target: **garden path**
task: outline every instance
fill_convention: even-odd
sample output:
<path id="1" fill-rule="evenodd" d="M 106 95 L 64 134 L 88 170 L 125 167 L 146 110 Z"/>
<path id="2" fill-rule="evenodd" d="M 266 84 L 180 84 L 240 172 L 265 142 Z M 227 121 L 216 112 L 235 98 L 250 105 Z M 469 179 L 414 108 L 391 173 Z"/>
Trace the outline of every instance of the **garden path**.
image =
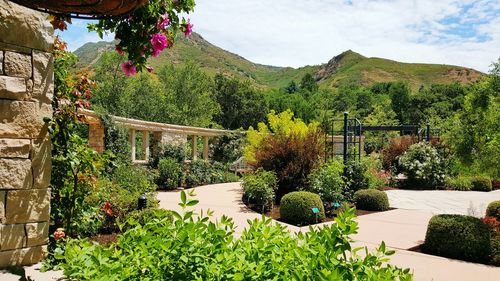
<path id="1" fill-rule="evenodd" d="M 401 267 L 411 268 L 414 273 L 414 280 L 420 281 L 443 280 L 462 280 L 466 281 L 485 280 L 497 280 L 500 275 L 500 267 L 495 267 L 465 262 L 456 260 L 433 256 L 406 250 L 423 243 L 428 222 L 433 214 L 432 210 L 425 209 L 419 210 L 411 210 L 397 209 L 385 212 L 381 212 L 358 217 L 359 229 L 358 234 L 353 236 L 355 246 L 366 246 L 370 249 L 374 249 L 381 241 L 385 241 L 386 245 L 397 250 L 396 254 L 391 257 L 391 263 Z M 249 223 L 246 221 L 262 217 L 246 207 L 241 201 L 242 189 L 239 183 L 225 183 L 227 184 L 208 185 L 195 188 L 196 193 L 199 204 L 195 207 L 197 211 L 211 209 L 214 213 L 214 220 L 224 215 L 231 217 L 236 225 L 235 235 L 239 236 Z M 182 209 L 178 205 L 180 198 L 179 192 L 159 192 L 158 197 L 162 208 L 179 211 Z M 309 231 L 309 227 L 299 227 L 277 222 L 284 225 L 292 232 Z M 314 227 L 320 227 L 325 224 L 319 224 Z"/>
<path id="2" fill-rule="evenodd" d="M 386 191 L 388 195 L 391 207 L 408 210 L 413 210 L 428 211 L 434 214 L 457 214 L 470 215 L 478 217 L 484 217 L 487 206 L 491 201 L 500 200 L 500 190 L 489 192 L 463 191 L 429 190 L 390 190 Z"/>

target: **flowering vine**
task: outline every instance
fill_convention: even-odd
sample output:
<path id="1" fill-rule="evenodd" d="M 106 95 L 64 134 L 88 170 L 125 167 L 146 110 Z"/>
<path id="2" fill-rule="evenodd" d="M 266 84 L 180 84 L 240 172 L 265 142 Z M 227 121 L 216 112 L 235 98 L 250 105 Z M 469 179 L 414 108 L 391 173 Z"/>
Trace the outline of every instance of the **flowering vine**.
<path id="1" fill-rule="evenodd" d="M 120 66 L 127 76 L 133 75 L 137 72 L 145 69 L 151 72 L 153 69 L 147 65 L 147 59 L 151 57 L 158 57 L 162 51 L 173 46 L 175 41 L 176 36 L 179 30 L 187 37 L 192 33 L 193 25 L 189 20 L 179 16 L 179 14 L 188 14 L 193 11 L 195 4 L 194 0 L 149 0 L 142 6 L 138 8 L 131 13 L 126 15 L 103 19 L 99 20 L 98 23 L 92 23 L 88 25 L 89 31 L 95 31 L 102 39 L 104 34 L 110 32 L 115 33 L 115 37 L 118 41 L 115 50 L 121 55 L 126 56 L 126 61 Z M 58 15 L 49 17 L 54 27 L 62 30 L 66 30 L 66 22 L 71 23 L 70 18 Z"/>

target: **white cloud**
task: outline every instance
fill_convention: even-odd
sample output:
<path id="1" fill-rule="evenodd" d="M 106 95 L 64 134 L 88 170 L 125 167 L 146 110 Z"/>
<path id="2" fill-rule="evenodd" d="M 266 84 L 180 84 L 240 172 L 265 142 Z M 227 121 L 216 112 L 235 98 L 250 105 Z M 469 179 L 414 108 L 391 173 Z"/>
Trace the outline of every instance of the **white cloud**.
<path id="1" fill-rule="evenodd" d="M 420 62 L 462 65 L 487 71 L 490 63 L 500 57 L 500 22 L 497 16 L 500 12 L 499 1 L 447 0 L 380 0 L 376 1 L 360 0 L 347 1 L 333 0 L 304 0 L 300 1 L 280 0 L 199 0 L 194 13 L 191 17 L 197 31 L 209 41 L 216 45 L 243 56 L 252 61 L 265 64 L 296 67 L 311 64 L 318 64 L 326 62 L 333 56 L 350 48 L 367 56 L 374 56 L 409 62 Z M 476 34 L 486 35 L 487 40 L 483 42 L 449 33 L 450 28 L 456 30 L 469 29 Z M 441 21 L 449 17 L 456 17 L 463 20 L 446 24 Z"/>

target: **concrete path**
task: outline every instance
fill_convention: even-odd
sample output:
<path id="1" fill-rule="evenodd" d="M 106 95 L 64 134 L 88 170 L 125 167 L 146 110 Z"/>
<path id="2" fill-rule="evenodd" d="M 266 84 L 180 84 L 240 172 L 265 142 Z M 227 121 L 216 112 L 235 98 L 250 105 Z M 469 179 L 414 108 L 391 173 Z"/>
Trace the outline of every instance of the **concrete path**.
<path id="1" fill-rule="evenodd" d="M 391 257 L 391 264 L 407 268 L 411 268 L 414 273 L 414 280 L 430 281 L 453 280 L 473 281 L 480 280 L 484 281 L 493 280 L 499 280 L 500 274 L 500 267 L 495 267 L 471 263 L 423 254 L 406 250 L 422 244 L 424 239 L 428 221 L 433 216 L 433 211 L 428 209 L 412 210 L 397 209 L 389 211 L 371 214 L 358 217 L 359 229 L 358 233 L 352 237 L 355 241 L 355 246 L 366 246 L 370 249 L 375 249 L 384 240 L 386 245 L 397 250 L 396 254 Z M 198 211 L 210 209 L 214 211 L 214 219 L 219 218 L 223 215 L 233 218 L 236 228 L 235 235 L 239 235 L 248 225 L 247 220 L 262 217 L 248 208 L 241 202 L 242 190 L 239 183 L 228 183 L 199 187 L 195 189 L 199 203 L 194 209 Z M 182 209 L 177 205 L 180 201 L 180 192 L 162 192 L 157 195 L 162 208 L 179 211 Z M 285 224 L 275 221 L 284 225 L 292 232 L 309 231 L 309 227 L 298 227 Z M 329 223 L 317 225 L 316 227 L 320 227 Z"/>
<path id="2" fill-rule="evenodd" d="M 434 190 L 430 191 L 408 190 L 390 190 L 386 191 L 388 195 L 391 207 L 401 209 L 427 211 L 433 214 L 457 214 L 470 215 L 478 217 L 484 217 L 487 206 L 491 201 L 500 200 L 500 190 L 489 192 L 461 191 L 454 191 Z"/>

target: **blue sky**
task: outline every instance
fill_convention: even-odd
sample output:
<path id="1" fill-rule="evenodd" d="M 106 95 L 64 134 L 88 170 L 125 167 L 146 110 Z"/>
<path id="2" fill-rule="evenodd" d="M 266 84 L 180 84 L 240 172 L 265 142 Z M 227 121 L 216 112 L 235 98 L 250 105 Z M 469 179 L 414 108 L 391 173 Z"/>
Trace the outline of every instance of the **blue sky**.
<path id="1" fill-rule="evenodd" d="M 303 0 L 299 1 L 281 0 L 198 0 L 195 12 L 189 16 L 194 24 L 194 30 L 212 43 L 222 48 L 238 54 L 254 62 L 271 65 L 296 67 L 323 63 L 349 48 L 366 56 L 382 57 L 407 62 L 417 62 L 462 65 L 487 72 L 491 63 L 500 57 L 500 0 Z M 70 49 L 74 50 L 87 42 L 95 42 L 100 40 L 96 34 L 87 32 L 85 21 L 75 20 L 61 36 L 68 42 Z M 112 40 L 114 35 L 108 35 L 104 40 Z"/>

